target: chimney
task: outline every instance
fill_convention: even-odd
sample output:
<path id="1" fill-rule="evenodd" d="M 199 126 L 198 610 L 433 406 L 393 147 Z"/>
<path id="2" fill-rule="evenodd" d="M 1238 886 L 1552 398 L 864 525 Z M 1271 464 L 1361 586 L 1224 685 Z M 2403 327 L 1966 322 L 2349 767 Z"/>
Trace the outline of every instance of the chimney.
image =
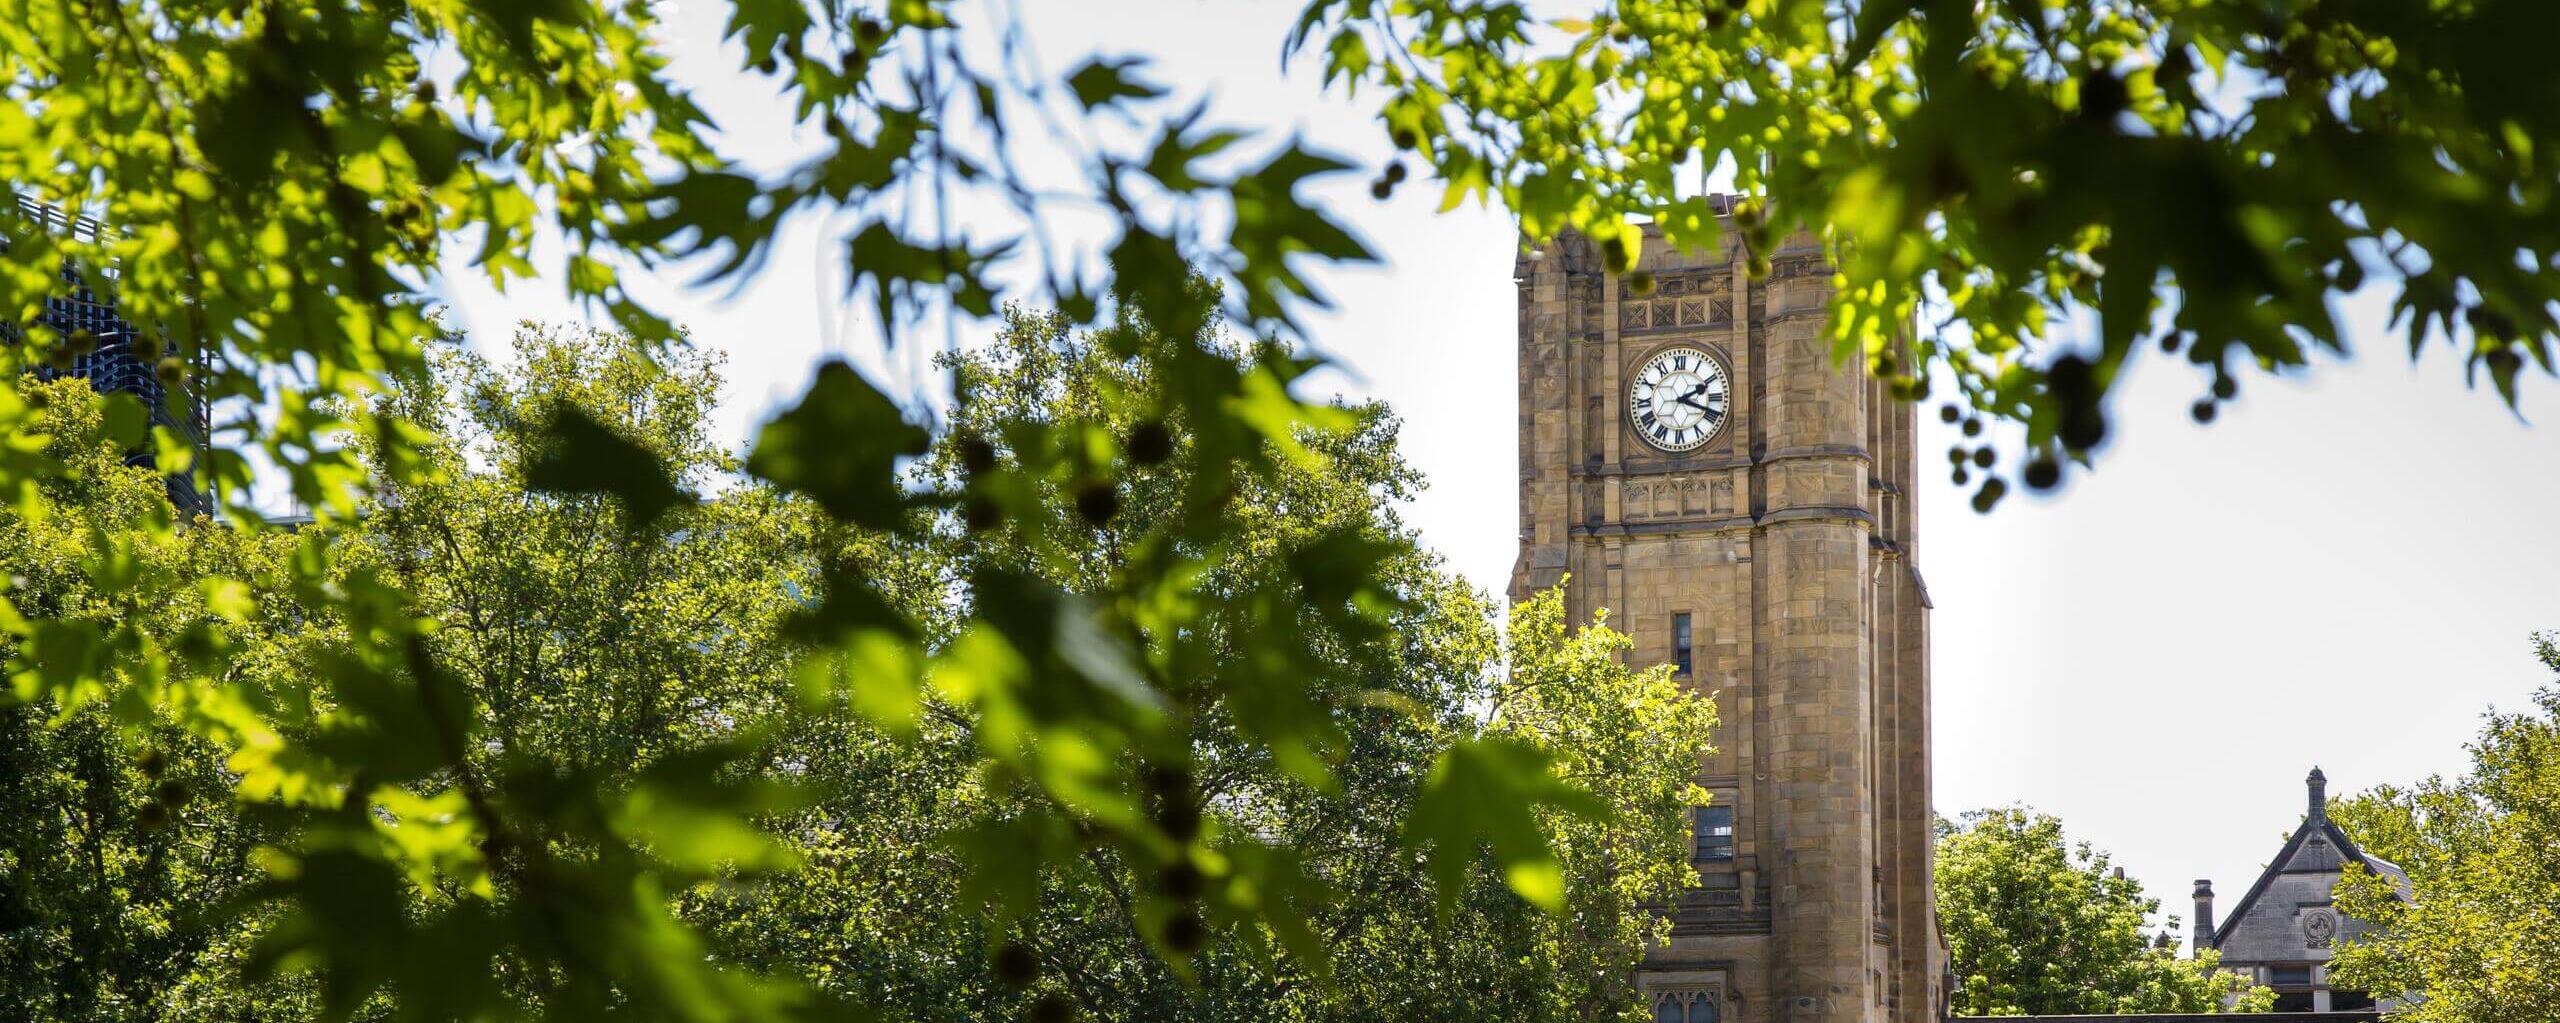
<path id="1" fill-rule="evenodd" d="M 2325 821 L 2325 775 L 2316 765 L 2306 779 L 2308 804 L 2307 813 L 2310 818 L 2317 821 Z"/>
<path id="2" fill-rule="evenodd" d="M 2194 912 L 2193 948 L 2197 953 L 2214 947 L 2214 894 L 2210 879 L 2196 879 L 2193 890 Z"/>

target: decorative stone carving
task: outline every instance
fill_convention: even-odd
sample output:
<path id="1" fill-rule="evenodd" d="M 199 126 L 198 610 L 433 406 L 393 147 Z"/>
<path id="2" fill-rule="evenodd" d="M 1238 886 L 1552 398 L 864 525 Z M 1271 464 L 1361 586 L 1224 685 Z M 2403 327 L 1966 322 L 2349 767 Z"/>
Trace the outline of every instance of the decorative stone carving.
<path id="1" fill-rule="evenodd" d="M 1773 280 L 1784 280 L 1810 276 L 1829 276 L 1829 268 L 1826 260 L 1818 255 L 1798 255 L 1783 257 L 1773 261 L 1770 276 Z"/>
<path id="2" fill-rule="evenodd" d="M 2326 909 L 2313 909 L 2304 913 L 2301 922 L 2301 927 L 2305 937 L 2307 947 L 2315 949 L 2329 948 L 2338 930 L 2338 919 L 2334 913 Z"/>

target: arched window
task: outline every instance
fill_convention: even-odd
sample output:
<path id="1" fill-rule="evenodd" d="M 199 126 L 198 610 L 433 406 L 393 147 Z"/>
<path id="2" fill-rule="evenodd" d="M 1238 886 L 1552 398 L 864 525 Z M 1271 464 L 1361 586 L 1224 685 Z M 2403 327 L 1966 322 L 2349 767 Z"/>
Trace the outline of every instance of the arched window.
<path id="1" fill-rule="evenodd" d="M 1720 1023 L 1720 1010 L 1714 994 L 1708 991 L 1659 991 L 1654 994 L 1652 1020 L 1656 1023 Z"/>

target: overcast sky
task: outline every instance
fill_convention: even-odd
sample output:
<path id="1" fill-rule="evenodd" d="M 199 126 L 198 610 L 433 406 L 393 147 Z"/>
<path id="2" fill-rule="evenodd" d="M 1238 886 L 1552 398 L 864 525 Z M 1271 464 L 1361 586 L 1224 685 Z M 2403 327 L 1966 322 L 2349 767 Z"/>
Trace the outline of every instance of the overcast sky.
<path id="1" fill-rule="evenodd" d="M 2560 414 L 2560 392 L 2546 376 L 2528 382 L 2521 417 L 2464 385 L 2458 359 L 2437 350 L 2413 367 L 2375 299 L 2347 303 L 2357 357 L 2278 384 L 2251 379 L 2212 427 L 2192 425 L 2185 410 L 2206 383 L 2179 363 L 2140 366 L 2116 403 L 2117 429 L 2095 468 L 2050 498 L 2011 499 L 1989 517 L 1973 513 L 1930 456 L 1955 438 L 1926 415 L 1919 561 L 1933 598 L 1936 802 L 1942 814 L 2019 801 L 2061 816 L 2072 834 L 2112 851 L 2171 912 L 2185 916 L 2190 879 L 2213 877 L 2228 909 L 2299 818 L 2306 771 L 2324 766 L 2335 793 L 2463 769 L 2465 744 L 2487 706 L 2520 707 L 2546 676 L 2530 658 L 2528 633 L 2560 626 L 2560 434 L 2528 423 Z M 1313 318 L 1315 341 L 1342 365 L 1322 386 L 1391 403 L 1404 419 L 1402 448 L 1431 484 L 1406 512 L 1428 542 L 1480 588 L 1503 590 L 1514 553 L 1516 487 L 1513 232 L 1507 213 L 1473 208 L 1438 215 L 1436 189 L 1412 187 L 1382 204 L 1350 177 L 1317 192 L 1387 259 L 1383 268 L 1319 273 L 1338 310 Z M 1277 47 L 1300 3 L 1241 0 L 1029 0 L 1038 48 L 1052 70 L 1096 52 L 1148 55 L 1182 96 L 1210 98 L 1214 120 L 1296 134 L 1376 168 L 1390 155 L 1364 104 L 1321 92 L 1305 69 L 1284 75 Z M 901 380 L 914 348 L 883 359 L 868 312 L 841 300 L 837 242 L 818 224 L 798 224 L 760 277 L 736 295 L 667 290 L 698 342 L 730 354 L 724 433 L 734 441 L 804 388 L 817 361 L 832 352 Z M 680 56 L 742 157 L 769 161 L 808 143 L 755 83 L 705 74 L 717 47 L 716 7 L 680 0 L 666 5 Z M 456 319 L 487 343 L 519 318 L 577 319 L 553 289 L 531 281 L 498 296 L 459 268 L 445 285 Z"/>

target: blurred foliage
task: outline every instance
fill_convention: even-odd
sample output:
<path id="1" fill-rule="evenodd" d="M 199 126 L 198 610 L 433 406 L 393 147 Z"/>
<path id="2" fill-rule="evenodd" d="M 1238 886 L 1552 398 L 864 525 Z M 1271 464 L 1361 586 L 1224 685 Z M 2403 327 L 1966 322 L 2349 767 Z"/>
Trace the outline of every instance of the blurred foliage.
<path id="1" fill-rule="evenodd" d="M 744 169 L 668 66 L 658 5 L 636 1 L 0 0 L 0 180 L 108 227 L 0 220 L 0 317 L 24 331 L 0 356 L 0 493 L 36 565 L 0 604 L 13 725 L 60 722 L 29 798 L 91 801 L 102 817 L 29 824 L 137 861 L 134 892 L 169 901 L 240 890 L 258 939 L 190 951 L 334 1013 L 727 1019 L 825 1011 L 831 989 L 725 957 L 669 900 L 811 861 L 767 827 L 828 797 L 775 770 L 773 707 L 837 707 L 902 743 L 960 728 L 946 768 L 1008 798 L 944 847 L 990 936 L 1029 926 L 1045 884 L 1105 852 L 1125 883 L 1186 863 L 1200 874 L 1196 900 L 1131 890 L 1135 938 L 1176 981 L 1202 985 L 1230 950 L 1333 976 L 1310 851 L 1215 815 L 1221 769 L 1248 767 L 1263 799 L 1346 798 L 1378 685 L 1348 651 L 1395 641 L 1432 598 L 1396 577 L 1392 541 L 1354 527 L 1278 541 L 1243 501 L 1357 452 L 1362 413 L 1303 400 L 1300 315 L 1323 302 L 1309 273 L 1371 254 L 1301 191 L 1343 161 L 1211 124 L 1128 57 L 1046 69 L 1007 9 L 921 0 L 736 0 L 722 50 L 825 140 L 778 169 Z M 1837 341 L 1916 393 L 1919 372 L 1951 372 L 1974 412 L 2027 423 L 2026 482 L 2047 483 L 2104 438 L 2104 397 L 2142 337 L 2166 338 L 2230 395 L 2247 363 L 2280 370 L 2337 341 L 2325 296 L 2372 275 L 2395 290 L 2414 340 L 2451 332 L 2507 393 L 2527 358 L 2550 365 L 2552 224 L 2541 154 L 2560 109 L 2525 0 L 2438 5 L 1624 0 L 1542 43 L 1515 2 L 1320 0 L 1291 46 L 1323 42 L 1329 74 L 1384 86 L 1388 132 L 1451 188 L 1508 202 L 1536 238 L 1578 228 L 1626 263 L 1629 217 L 1649 216 L 1684 244 L 1706 241 L 1716 218 L 1670 182 L 1690 154 L 1732 155 L 1756 245 L 1801 223 L 1841 256 Z M 698 434 L 699 369 L 626 275 L 688 272 L 716 285 L 753 275 L 790 217 L 837 225 L 851 283 L 891 347 L 993 321 L 1009 296 L 1047 308 L 1133 372 L 1075 416 L 1001 415 L 1003 381 L 963 381 L 942 432 L 846 366 L 829 365 L 737 464 Z M 1453 913 L 1483 894 L 1450 861 L 1487 855 L 1518 898 L 1571 912 L 1579 841 L 1657 791 L 1599 789 L 1566 748 L 1507 730 L 1497 724 L 1434 747 L 1393 830 Z M 96 342 L 37 321 L 67 268 L 136 323 L 158 376 L 224 417 L 206 443 L 145 433 L 129 398 L 86 420 L 20 374 L 65 365 Z M 447 266 L 509 280 L 550 274 L 625 340 L 547 335 L 525 355 L 580 370 L 504 379 L 443 355 L 426 304 Z M 183 872 L 115 815 L 135 802 L 145 753 L 218 767 L 246 822 Z M 92 501 L 99 442 L 190 470 L 224 496 L 217 517 L 189 524 L 130 494 Z M 156 982 L 57 933 L 30 945 L 100 1006 Z M 279 535 L 248 508 L 250 449 L 272 462 L 311 525 Z M 791 650 L 788 696 L 735 653 L 776 642 Z M 2065 353 L 2046 335 L 2086 313 L 2103 343 Z M 917 568 L 883 550 L 965 550 Z M 1963 324 L 1904 334 L 1923 308 Z"/>
<path id="2" fill-rule="evenodd" d="M 236 963 L 244 977 L 309 977 L 304 994 L 333 1015 L 389 1010 L 419 1020 L 519 1016 L 716 1020 L 826 1013 L 827 993 L 782 970 L 740 970 L 670 913 L 673 893 L 799 860 L 756 823 L 813 797 L 758 770 L 777 738 L 745 725 L 770 693 L 718 665 L 733 644 L 789 644 L 793 699 L 912 734 L 933 706 L 969 721 L 965 769 L 1026 798 L 947 841 L 968 872 L 960 895 L 1001 931 L 1033 908 L 1039 878 L 1108 848 L 1143 876 L 1184 861 L 1200 870 L 1201 917 L 1143 903 L 1143 942 L 1184 979 L 1214 927 L 1320 962 L 1298 850 L 1204 825 L 1209 793 L 1190 740 L 1200 705 L 1290 784 L 1338 794 L 1348 708 L 1322 701 L 1349 668 L 1296 641 L 1306 622 L 1383 643 L 1403 609 L 1370 539 L 1330 534 L 1226 602 L 1200 589 L 1246 549 L 1236 494 L 1316 465 L 1354 418 L 1290 393 L 1314 364 L 1284 355 L 1249 361 L 1200 339 L 1221 314 L 1282 350 L 1314 294 L 1307 264 L 1368 260 L 1364 247 L 1297 192 L 1343 164 L 1295 145 L 1253 144 L 1170 106 L 1131 60 L 1047 72 L 1001 13 L 974 27 L 934 0 L 743 2 L 728 10 L 727 48 L 827 140 L 790 167 L 753 174 L 714 150 L 719 131 L 670 73 L 656 6 L 642 2 L 238 3 L 25 0 L 0 7 L 0 180 L 111 227 L 7 221 L 0 315 L 27 335 L 0 353 L 0 499 L 28 518 L 64 513 L 48 493 L 79 473 L 46 439 L 70 425 L 32 397 L 21 371 L 63 367 L 98 339 L 58 334 L 36 316 L 67 267 L 135 324 L 174 400 L 205 399 L 224 417 L 207 443 L 141 435 L 130 401 L 110 401 L 109 433 L 213 484 L 226 502 L 214 521 L 71 519 L 90 541 L 51 556 L 92 599 L 59 605 L 11 594 L 2 614 L 15 706 L 58 718 L 111 706 L 128 732 L 162 720 L 211 746 L 237 797 L 276 829 L 257 852 L 259 937 Z M 1153 387 L 1121 412 L 1162 427 L 1192 461 L 1180 491 L 1143 521 L 1123 521 L 1125 558 L 1101 585 L 1072 591 L 1054 582 L 1060 553 L 1113 517 L 1134 452 L 1096 428 L 1025 423 L 1001 465 L 938 482 L 896 476 L 928 434 L 872 383 L 837 365 L 753 442 L 741 483 L 699 441 L 587 397 L 676 402 L 686 387 L 676 335 L 623 281 L 640 269 L 733 281 L 756 270 L 786 216 L 832 214 L 857 294 L 873 301 L 885 345 L 995 309 L 1009 279 L 1084 324 L 1153 323 L 1175 342 L 1141 349 Z M 585 375 L 506 386 L 430 355 L 441 333 L 424 306 L 448 264 L 506 280 L 543 272 L 634 337 Z M 1028 556 L 970 566 L 964 609 L 919 611 L 836 537 L 867 529 L 915 541 L 956 513 Z M 249 507 L 246 447 L 262 450 L 313 522 L 277 538 Z M 1578 802 L 1542 769 L 1463 779 L 1460 795 L 1539 806 Z M 432 557 L 472 557 L 509 597 L 444 590 Z M 654 607 L 699 617 L 597 646 L 576 638 Z M 274 547 L 265 561 L 231 566 L 183 548 L 217 535 Z M 1101 212 L 1116 229 L 1091 246 L 1050 236 L 1060 211 Z M 804 580 L 769 584 L 785 528 L 811 533 Z M 1434 855 L 1465 858 L 1485 836 L 1461 819 L 1427 835 Z M 535 509 L 478 507 L 473 487 L 543 487 Z M 1116 149 L 1070 127 L 1107 117 L 1145 129 Z M 762 500 L 791 513 L 729 523 L 735 503 Z M 1218 622 L 1235 629 L 1225 658 L 1194 639 Z M 959 216 L 964 192 L 1020 217 Z M 1040 178 L 1023 172 L 1024 132 L 1040 135 Z M 1458 737 L 1433 756 L 1463 759 L 1488 739 Z"/>
<path id="3" fill-rule="evenodd" d="M 991 734 L 1057 694 L 1020 681 L 994 695 L 961 684 L 989 603 L 1087 601 L 1112 592 L 1201 471 L 1183 432 L 1127 413 L 1159 385 L 1148 350 L 1189 343 L 1247 368 L 1286 354 L 1236 349 L 1212 324 L 1177 342 L 1132 323 L 1089 333 L 1054 315 L 1016 312 L 995 346 L 950 361 L 969 399 L 895 491 L 961 490 L 1027 457 L 1009 441 L 1059 431 L 1136 450 L 1104 483 L 1070 474 L 1024 480 L 1021 506 L 1043 531 L 996 529 L 958 507 L 913 507 L 882 530 L 833 524 L 820 503 L 750 479 L 710 438 L 717 360 L 619 335 L 526 326 L 502 368 L 449 341 L 428 346 L 432 373 L 375 400 L 418 430 L 413 481 L 365 498 L 356 517 L 296 531 L 184 529 L 146 570 L 211 601 L 154 615 L 96 593 L 67 557 L 120 517 L 169 514 L 153 472 L 124 466 L 97 403 L 76 380 L 36 388 L 74 468 L 0 554 L 21 608 L 159 635 L 231 621 L 223 691 L 266 727 L 271 758 L 302 747 L 408 773 L 283 792 L 293 772 L 199 738 L 175 693 L 111 675 L 57 724 L 52 696 L 9 707 L 0 1004 L 33 1019 L 430 1019 L 639 1013 L 673 1018 L 863 1015 L 977 1020 L 990 1011 L 1111 1018 L 1462 1019 L 1487 1011 L 1554 1021 L 1641 1015 L 1625 966 L 1668 925 L 1654 910 L 1687 885 L 1683 817 L 1714 710 L 1661 670 L 1630 671 L 1624 637 L 1599 626 L 1568 633 L 1554 593 L 1520 609 L 1504 671 L 1488 602 L 1424 553 L 1394 510 L 1422 481 L 1395 451 L 1396 420 L 1380 405 L 1327 406 L 1340 430 L 1301 429 L 1304 456 L 1229 482 L 1227 556 L 1200 560 L 1178 626 L 1210 649 L 1191 674 L 1155 676 L 1121 629 L 1086 639 L 1126 658 L 1168 726 L 1094 760 L 1042 738 L 990 754 Z M 648 515 L 581 488 L 543 489 L 567 415 L 665 466 L 665 485 L 704 496 Z M 433 625 L 385 672 L 355 660 L 367 622 L 337 612 L 336 591 L 391 584 Z M 836 639 L 890 620 L 936 658 L 916 689 L 880 694 L 858 657 L 896 658 L 903 648 Z M 1180 841 L 1149 842 L 1096 825 L 1073 785 L 1090 786 Z M 1286 600 L 1352 569 L 1371 575 L 1368 615 Z M 397 730 L 399 696 L 427 697 L 422 675 L 457 709 L 420 734 Z M 1262 738 L 1262 716 L 1295 708 L 1303 763 Z M 1476 782 L 1449 766 L 1492 756 L 1521 774 Z M 305 587 L 286 566 L 321 550 L 327 582 Z M 1504 821 L 1434 820 L 1433 804 Z M 358 444 L 358 463 L 381 473 L 382 448 Z M 1528 788 L 1553 806 L 1485 794 Z"/>
<path id="4" fill-rule="evenodd" d="M 809 868 L 751 886 L 707 888 L 687 898 L 687 913 L 740 959 L 814 973 L 818 983 L 907 1018 L 965 1020 L 1025 1007 L 1035 1016 L 1070 1006 L 1099 1018 L 1366 1020 L 1625 1017 L 1639 1008 L 1625 966 L 1665 923 L 1649 910 L 1686 884 L 1682 820 L 1712 708 L 1658 672 L 1633 673 L 1613 659 L 1625 638 L 1596 627 L 1567 638 L 1552 596 L 1514 616 L 1510 672 L 1497 672 L 1490 607 L 1418 546 L 1394 509 L 1421 481 L 1395 450 L 1396 422 L 1381 405 L 1334 407 L 1345 428 L 1304 435 L 1312 459 L 1237 482 L 1227 502 L 1234 555 L 1203 563 L 1184 619 L 1203 660 L 1163 679 L 1163 711 L 1176 722 L 1172 746 L 1107 751 L 1150 761 L 1135 811 L 1188 838 L 1179 846 L 1129 842 L 1083 825 L 1071 804 L 1043 796 L 1027 770 L 981 768 L 991 718 L 938 689 L 917 695 L 905 717 L 859 721 L 852 693 L 777 750 L 822 794 L 794 826 Z M 1014 310 L 994 345 L 947 360 L 967 400 L 915 470 L 918 485 L 955 488 L 1022 462 L 1016 441 L 1059 429 L 1129 451 L 1126 461 L 1026 482 L 1053 529 L 997 531 L 967 511 L 935 513 L 922 543 L 854 552 L 836 571 L 937 580 L 883 601 L 910 609 L 937 646 L 968 634 L 995 587 L 1104 594 L 1142 558 L 1203 467 L 1180 427 L 1131 415 L 1163 382 L 1146 350 L 1178 343 L 1133 323 L 1086 333 L 1061 316 Z M 1543 913 L 1504 883 L 1497 854 L 1462 838 L 1417 858 L 1406 828 L 1435 790 L 1435 762 L 1489 734 L 1564 764 L 1613 763 L 1584 814 L 1501 805 L 1527 817 L 1529 843 L 1564 863 L 1561 889 L 1528 889 L 1569 912 Z M 1275 622 L 1281 595 L 1319 584 L 1326 560 L 1375 573 L 1385 616 L 1373 623 L 1308 607 Z M 1324 711 L 1304 750 L 1326 771 L 1310 785 L 1293 755 L 1255 737 L 1280 685 Z M 1543 713 L 1483 710 L 1522 705 L 1531 679 L 1565 705 Z M 1283 354 L 1231 349 L 1212 332 L 1196 340 L 1251 365 Z M 1435 886 L 1434 871 L 1451 864 L 1458 877 Z"/>
<path id="5" fill-rule="evenodd" d="M 2389 878 L 2352 866 L 2335 890 L 2339 910 L 2376 926 L 2341 943 L 2330 968 L 2338 983 L 2387 997 L 2403 992 L 2415 994 L 2392 1017 L 2427 1023 L 2459 1023 L 2550 1018 L 2560 1010 L 2560 880 L 2560 685 L 2547 685 L 2534 694 L 2532 710 L 2488 714 L 2480 735 L 2469 747 L 2472 768 L 2458 779 L 2431 777 L 2410 787 L 2386 786 L 2332 803 L 2332 815 L 2370 853 L 2404 868 L 2412 891 L 2401 893 Z M 2560 675 L 2560 633 L 2536 636 L 2534 652 L 2543 665 Z"/>
<path id="6" fill-rule="evenodd" d="M 2216 969 L 2220 955 L 2209 948 L 2182 960 L 2174 942 L 2178 919 L 2170 916 L 2157 937 L 2146 937 L 2143 928 L 2160 903 L 2144 895 L 2139 882 L 2113 872 L 2109 856 L 2085 843 L 2068 843 L 2058 818 L 2018 807 L 1968 812 L 1959 823 L 1939 819 L 1935 887 L 1955 983 L 1949 1011 L 1964 1016 L 2262 1012 L 2272 1007 L 2275 992 Z"/>
<path id="7" fill-rule="evenodd" d="M 1980 416 L 2023 423 L 2025 451 L 1979 484 L 1977 506 L 1993 505 L 2014 477 L 2047 488 L 2106 439 L 2109 393 L 2147 346 L 2189 362 L 2205 380 L 2193 417 L 2208 422 L 2249 372 L 2283 373 L 2344 349 L 2334 301 L 2369 284 L 2387 296 L 2413 355 L 2432 338 L 2444 339 L 2512 405 L 2526 364 L 2552 372 L 2560 309 L 2560 216 L 2555 216 L 2560 77 L 2535 51 L 2551 20 L 2543 0 L 2388 3 L 2321 0 L 1597 0 L 1561 5 L 1508 0 L 1310 0 L 1288 48 L 1347 89 L 1374 88 L 1387 135 L 1444 186 L 1447 205 L 1487 198 L 1515 210 L 1532 243 L 1571 229 L 1598 241 L 1615 271 L 1634 271 L 1640 218 L 1682 247 L 1712 246 L 1721 228 L 1710 201 L 1680 179 L 1723 161 L 1744 200 L 1733 216 L 1763 273 L 1777 241 L 1798 228 L 1816 233 L 1838 266 L 1830 326 L 1836 355 L 1861 357 L 1902 396 L 1954 395 L 1944 414 L 1977 437 Z M 1955 457 L 1994 460 L 1989 441 L 1971 441 Z M 1379 180 L 1382 193 L 1406 175 L 1400 163 Z"/>

